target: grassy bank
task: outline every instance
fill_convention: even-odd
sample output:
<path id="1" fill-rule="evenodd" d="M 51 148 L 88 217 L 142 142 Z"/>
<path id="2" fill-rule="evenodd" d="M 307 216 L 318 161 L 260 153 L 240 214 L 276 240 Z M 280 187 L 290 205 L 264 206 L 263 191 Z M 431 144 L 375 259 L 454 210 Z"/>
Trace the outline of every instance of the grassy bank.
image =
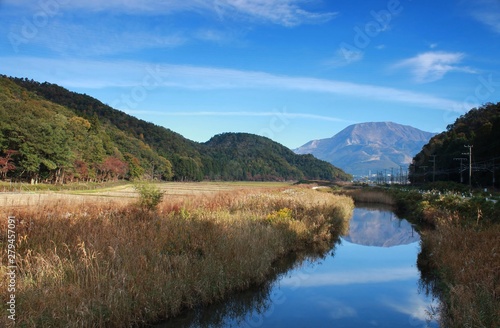
<path id="1" fill-rule="evenodd" d="M 395 206 L 396 204 L 395 198 L 384 190 L 373 188 L 368 189 L 358 188 L 352 189 L 342 189 L 335 192 L 337 194 L 345 195 L 350 197 L 357 203 L 367 203 L 380 204 L 392 206 Z"/>
<path id="2" fill-rule="evenodd" d="M 418 266 L 422 274 L 422 280 L 427 283 L 427 288 L 442 300 L 441 321 L 442 327 L 500 327 L 500 205 L 480 197 L 467 198 L 458 193 L 433 191 L 421 192 L 406 190 L 402 191 L 392 190 L 391 195 L 395 200 L 399 214 L 419 224 L 421 228 L 422 250 L 418 259 Z"/>
<path id="3" fill-rule="evenodd" d="M 16 310 L 18 327 L 113 327 L 138 326 L 176 315 L 181 309 L 194 306 L 200 302 L 211 302 L 225 297 L 232 291 L 244 289 L 264 281 L 273 269 L 273 263 L 288 253 L 309 250 L 323 251 L 331 245 L 331 241 L 347 229 L 353 206 L 352 199 L 301 188 L 271 190 L 246 190 L 195 195 L 183 198 L 165 199 L 155 211 L 147 211 L 135 205 L 109 206 L 101 202 L 80 204 L 76 207 L 69 202 L 23 209 L 17 208 L 8 213 L 2 213 L 1 231 L 7 231 L 7 215 L 16 216 L 17 245 Z M 7 241 L 5 235 L 0 237 L 2 259 L 1 276 L 6 277 Z M 7 280 L 2 278 L 0 288 L 2 295 L 1 312 L 6 314 Z M 2 314 L 0 324 L 5 327 L 11 322 Z"/>

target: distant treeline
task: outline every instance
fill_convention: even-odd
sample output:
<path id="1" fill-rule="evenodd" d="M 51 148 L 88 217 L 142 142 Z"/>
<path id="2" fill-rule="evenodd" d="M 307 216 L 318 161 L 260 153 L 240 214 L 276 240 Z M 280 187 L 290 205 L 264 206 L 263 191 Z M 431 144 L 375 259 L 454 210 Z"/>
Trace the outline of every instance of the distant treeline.
<path id="1" fill-rule="evenodd" d="M 229 133 L 218 135 L 205 143 L 196 143 L 166 128 L 136 118 L 112 108 L 89 96 L 72 92 L 55 84 L 37 82 L 32 80 L 0 76 L 0 179 L 12 179 L 22 181 L 57 183 L 80 181 L 103 181 L 141 178 L 162 180 L 195 181 L 204 179 L 219 180 L 297 180 L 301 179 L 346 180 L 352 178 L 348 174 L 326 162 L 317 159 L 310 155 L 297 155 L 287 148 L 267 138 L 249 134 Z"/>

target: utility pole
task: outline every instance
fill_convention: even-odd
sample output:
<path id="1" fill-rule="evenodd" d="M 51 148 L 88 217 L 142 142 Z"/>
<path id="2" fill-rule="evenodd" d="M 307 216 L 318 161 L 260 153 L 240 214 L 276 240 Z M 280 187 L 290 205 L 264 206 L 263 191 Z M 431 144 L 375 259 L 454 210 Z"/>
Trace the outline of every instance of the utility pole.
<path id="1" fill-rule="evenodd" d="M 469 155 L 469 190 L 471 190 L 472 182 L 472 151 L 473 145 L 466 145 L 463 147 L 469 148 L 469 152 L 467 153 L 463 153 L 463 155 Z"/>
<path id="2" fill-rule="evenodd" d="M 428 161 L 431 163 L 433 163 L 433 182 L 435 182 L 435 178 L 436 166 L 436 159 L 437 155 L 430 155 L 434 158 L 433 159 Z"/>
<path id="3" fill-rule="evenodd" d="M 463 161 L 468 159 L 464 158 L 454 158 L 454 160 L 459 160 L 460 162 L 460 170 L 459 168 L 460 176 L 460 183 L 463 183 L 463 170 L 464 172 L 463 165 Z"/>
<path id="4" fill-rule="evenodd" d="M 420 166 L 420 168 L 424 170 L 424 182 L 426 182 L 427 170 L 428 166 Z"/>

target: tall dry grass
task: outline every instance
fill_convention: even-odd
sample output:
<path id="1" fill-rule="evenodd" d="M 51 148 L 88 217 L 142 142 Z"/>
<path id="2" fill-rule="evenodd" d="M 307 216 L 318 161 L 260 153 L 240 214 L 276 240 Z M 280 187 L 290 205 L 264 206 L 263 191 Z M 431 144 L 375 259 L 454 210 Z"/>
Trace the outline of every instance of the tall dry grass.
<path id="1" fill-rule="evenodd" d="M 420 225 L 421 235 L 421 250 L 417 263 L 422 275 L 423 285 L 441 299 L 440 319 L 442 327 L 500 327 L 500 224 L 498 224 L 498 213 L 493 203 L 475 198 L 468 199 L 457 195 L 434 192 L 422 193 L 413 191 L 401 191 L 392 193 L 397 200 L 398 208 L 407 217 Z"/>
<path id="2" fill-rule="evenodd" d="M 321 193 L 305 189 L 296 188 L 276 191 L 234 191 L 173 200 L 165 199 L 156 211 L 147 211 L 134 205 L 77 204 L 66 203 L 14 210 L 1 216 L 15 215 L 17 220 L 17 276 L 16 307 L 18 327 L 116 327 L 139 326 L 176 315 L 181 309 L 224 298 L 232 291 L 244 289 L 264 281 L 273 269 L 273 263 L 289 252 L 307 249 L 323 250 L 340 234 L 346 231 L 353 207 L 353 201 L 347 197 Z M 0 276 L 6 275 L 6 238 L 4 234 L 0 237 L 2 261 Z M 0 286 L 2 301 L 7 299 L 7 280 L 1 279 Z M 2 314 L 0 325 L 9 325 L 9 320 Z M 2 232 L 6 230 L 6 218 L 0 224 Z M 1 302 L 0 311 L 6 313 L 5 302 Z"/>
<path id="3" fill-rule="evenodd" d="M 343 189 L 340 193 L 348 196 L 352 198 L 357 203 L 371 203 L 387 205 L 392 206 L 396 205 L 396 201 L 387 191 L 372 189 Z"/>
<path id="4" fill-rule="evenodd" d="M 437 276 L 437 293 L 441 296 L 443 303 L 441 317 L 442 327 L 500 327 L 500 225 L 493 225 L 485 229 L 475 229 L 451 222 L 442 221 L 434 230 L 424 232 L 422 238 L 422 247 L 427 254 L 425 258 L 418 260 L 423 260 Z"/>

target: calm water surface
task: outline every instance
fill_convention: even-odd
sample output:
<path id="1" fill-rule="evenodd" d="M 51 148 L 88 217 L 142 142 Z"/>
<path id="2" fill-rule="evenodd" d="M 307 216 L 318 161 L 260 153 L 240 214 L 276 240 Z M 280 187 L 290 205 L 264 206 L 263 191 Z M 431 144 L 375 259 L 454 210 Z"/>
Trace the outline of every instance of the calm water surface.
<path id="1" fill-rule="evenodd" d="M 323 257 L 305 259 L 296 259 L 292 262 L 285 264 L 267 284 L 253 290 L 235 295 L 225 302 L 187 312 L 177 318 L 159 326 L 164 328 L 177 327 L 374 327 L 439 327 L 435 321 L 430 320 L 430 315 L 437 306 L 437 302 L 426 296 L 419 286 L 420 275 L 416 265 L 420 237 L 409 222 L 399 219 L 389 209 L 357 207 L 351 221 L 349 234 L 342 237 L 339 244 Z"/>

